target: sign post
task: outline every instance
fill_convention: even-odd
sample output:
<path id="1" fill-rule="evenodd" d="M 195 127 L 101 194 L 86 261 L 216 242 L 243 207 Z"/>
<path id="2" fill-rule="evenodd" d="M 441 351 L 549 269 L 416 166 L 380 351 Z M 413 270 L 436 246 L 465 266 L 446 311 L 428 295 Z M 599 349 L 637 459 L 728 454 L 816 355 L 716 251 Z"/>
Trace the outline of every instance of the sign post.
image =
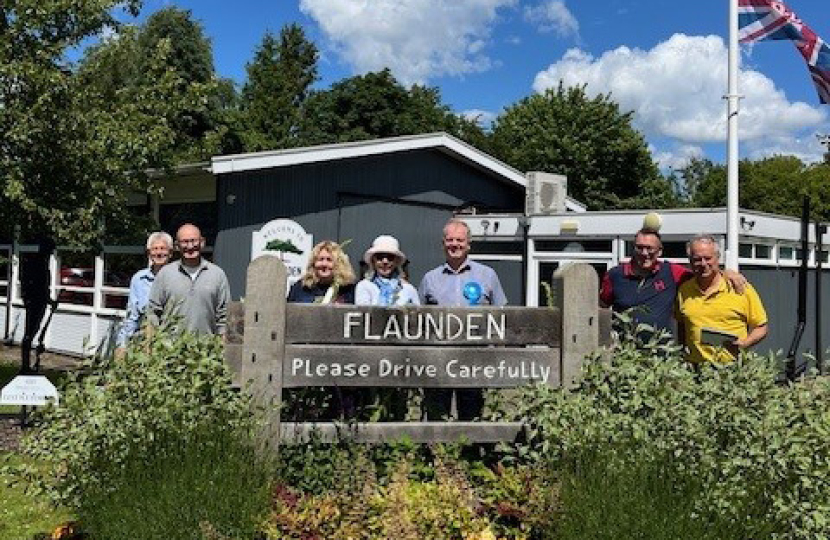
<path id="1" fill-rule="evenodd" d="M 324 440 L 336 440 L 343 427 L 332 422 L 281 423 L 279 407 L 283 389 L 304 387 L 451 388 L 509 388 L 539 383 L 557 387 L 576 383 L 584 356 L 598 346 L 609 343 L 610 311 L 597 309 L 598 279 L 594 269 L 586 265 L 573 265 L 556 274 L 559 306 L 549 308 L 474 306 L 464 308 L 431 306 L 375 307 L 285 303 L 283 285 L 286 268 L 273 257 L 260 257 L 249 265 L 246 302 L 231 306 L 236 323 L 228 325 L 228 342 L 233 344 L 226 357 L 238 384 L 250 391 L 256 404 L 266 412 L 265 440 L 273 450 L 282 442 L 301 442 L 314 430 Z M 414 442 L 453 442 L 462 436 L 471 442 L 496 442 L 514 439 L 523 428 L 521 422 L 386 422 L 349 424 L 355 441 L 374 442 L 393 440 L 406 436 Z"/>
<path id="2" fill-rule="evenodd" d="M 36 406 L 43 406 L 52 401 L 57 404 L 59 400 L 59 395 L 56 388 L 47 377 L 40 375 L 20 375 L 16 377 L 0 391 L 0 404 L 5 405 Z"/>

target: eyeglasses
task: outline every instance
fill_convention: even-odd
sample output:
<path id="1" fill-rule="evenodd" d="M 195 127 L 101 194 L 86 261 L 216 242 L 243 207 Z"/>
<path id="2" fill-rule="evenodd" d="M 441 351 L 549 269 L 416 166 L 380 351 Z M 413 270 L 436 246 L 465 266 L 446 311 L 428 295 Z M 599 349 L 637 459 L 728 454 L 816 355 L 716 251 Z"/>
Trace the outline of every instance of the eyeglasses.
<path id="1" fill-rule="evenodd" d="M 182 247 L 195 246 L 199 244 L 201 240 L 202 239 L 183 239 L 185 240 L 181 240 L 177 241 L 177 245 Z"/>
<path id="2" fill-rule="evenodd" d="M 634 248 L 636 252 L 642 252 L 648 254 L 652 254 L 660 251 L 661 247 L 656 247 L 645 245 L 635 245 Z"/>
<path id="3" fill-rule="evenodd" d="M 374 259 L 379 261 L 384 260 L 393 261 L 397 258 L 394 254 L 390 253 L 375 253 L 373 256 Z"/>

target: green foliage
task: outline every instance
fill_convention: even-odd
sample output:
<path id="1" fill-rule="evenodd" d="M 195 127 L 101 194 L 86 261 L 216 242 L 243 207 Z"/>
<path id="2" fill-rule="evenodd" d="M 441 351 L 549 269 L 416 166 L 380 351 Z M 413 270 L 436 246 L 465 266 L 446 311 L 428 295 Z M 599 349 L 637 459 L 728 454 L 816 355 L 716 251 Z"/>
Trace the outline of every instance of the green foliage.
<path id="1" fill-rule="evenodd" d="M 115 39 L 106 40 L 86 51 L 79 68 L 79 75 L 87 87 L 92 89 L 103 98 L 97 106 L 121 108 L 132 102 L 138 89 L 155 87 L 157 83 L 152 67 L 152 59 L 160 48 L 165 50 L 165 70 L 176 78 L 176 83 L 169 96 L 197 92 L 198 99 L 185 103 L 167 118 L 160 117 L 156 120 L 166 122 L 174 135 L 167 150 L 175 164 L 200 159 L 206 159 L 217 152 L 228 149 L 225 139 L 228 129 L 225 109 L 235 103 L 235 91 L 228 81 L 218 81 L 215 77 L 211 45 L 200 24 L 192 18 L 191 12 L 174 7 L 168 7 L 153 13 L 141 27 L 125 27 Z"/>
<path id="2" fill-rule="evenodd" d="M 25 491 L 22 485 L 15 485 L 14 478 L 4 471 L 0 470 L 0 531 L 0 538 L 11 540 L 38 538 L 37 534 L 45 535 L 60 523 L 68 521 L 71 517 L 65 508 L 55 508 L 46 501 L 33 497 Z M 17 454 L 0 452 L 0 464 L 9 467 L 20 467 L 25 463 L 24 459 Z"/>
<path id="3" fill-rule="evenodd" d="M 20 472 L 34 487 L 54 500 L 71 506 L 80 504 L 83 494 L 93 490 L 114 488 L 112 474 L 158 441 L 177 440 L 183 445 L 210 426 L 221 426 L 229 432 L 245 435 L 252 427 L 251 413 L 246 399 L 230 387 L 230 376 L 224 363 L 222 339 L 214 336 L 201 336 L 177 332 L 169 327 L 162 327 L 147 341 L 131 343 L 123 359 L 102 362 L 90 361 L 82 375 L 73 374 L 62 388 L 60 407 L 45 407 L 34 430 L 22 441 L 22 452 L 42 465 L 41 469 L 25 468 Z"/>
<path id="4" fill-rule="evenodd" d="M 373 72 L 339 81 L 328 90 L 313 92 L 306 101 L 306 109 L 300 127 L 299 137 L 303 145 L 308 145 L 343 142 L 441 131 L 445 131 L 473 142 L 481 139 L 481 130 L 472 122 L 454 115 L 446 105 L 442 104 L 438 89 L 415 85 L 407 89 L 396 80 L 389 69 L 378 72 Z"/>
<path id="5" fill-rule="evenodd" d="M 436 446 L 431 449 L 404 443 L 400 445 L 371 447 L 352 445 L 329 448 L 327 472 L 328 486 L 309 492 L 294 484 L 293 480 L 304 480 L 303 473 L 284 477 L 274 492 L 273 508 L 265 526 L 266 537 L 276 539 L 301 538 L 407 539 L 457 539 L 536 538 L 556 517 L 557 487 L 537 481 L 537 470 L 532 468 L 509 469 L 501 467 L 494 470 L 469 466 L 458 458 L 459 448 Z M 315 451 L 313 468 L 324 461 L 325 447 L 319 446 Z M 297 448 L 287 448 L 296 456 L 308 451 Z"/>
<path id="6" fill-rule="evenodd" d="M 492 136 L 493 151 L 497 157 L 522 171 L 543 171 L 568 175 L 568 193 L 593 209 L 629 207 L 664 207 L 676 204 L 671 186 L 661 178 L 642 135 L 631 126 L 632 112 L 623 113 L 609 95 L 587 96 L 584 86 L 566 88 L 561 83 L 558 88 L 532 95 L 507 108 L 495 121 Z"/>
<path id="7" fill-rule="evenodd" d="M 747 538 L 744 528 L 719 514 L 705 515 L 691 511 L 704 493 L 702 483 L 698 478 L 677 475 L 672 466 L 670 457 L 657 461 L 634 461 L 621 468 L 609 463 L 601 453 L 589 454 L 569 459 L 569 465 L 559 474 L 562 479 L 561 497 L 564 510 L 555 528 L 557 539 L 565 540 L 590 538 L 597 540 L 614 540 L 620 538 L 647 538 L 651 540 L 741 540 Z M 756 529 L 757 538 L 767 538 L 769 530 Z"/>
<path id="8" fill-rule="evenodd" d="M 146 84 L 112 90 L 107 81 L 92 86 L 87 75 L 72 70 L 65 54 L 84 40 L 100 35 L 107 27 L 119 28 L 112 11 L 120 5 L 135 15 L 141 2 L 41 0 L 13 0 L 0 7 L 0 81 L 0 132 L 0 207 L 4 219 L 21 225 L 24 234 L 51 231 L 58 242 L 87 246 L 100 240 L 102 221 L 123 221 L 126 196 L 131 190 L 150 191 L 152 183 L 145 170 L 168 167 L 177 134 L 172 126 L 184 111 L 199 111 L 204 105 L 205 85 L 185 85 L 180 75 L 167 67 L 172 50 L 169 40 L 163 40 L 144 56 L 143 75 Z M 125 30 L 126 42 L 108 41 L 119 51 L 131 52 L 130 31 Z M 103 57 L 94 56 L 81 72 L 94 69 Z"/>
<path id="9" fill-rule="evenodd" d="M 241 104 L 246 126 L 243 137 L 247 151 L 271 150 L 291 147 L 297 144 L 297 133 L 305 102 L 311 85 L 317 78 L 317 62 L 319 54 L 315 45 L 307 39 L 302 28 L 295 23 L 282 28 L 278 39 L 267 32 L 252 62 L 247 65 L 248 79 L 242 91 Z"/>
<path id="10" fill-rule="evenodd" d="M 108 485 L 96 485 L 81 494 L 78 517 L 92 538 L 118 540 L 132 536 L 139 530 L 142 540 L 202 540 L 206 538 L 255 538 L 261 521 L 269 511 L 271 471 L 267 461 L 258 453 L 252 440 L 220 424 L 201 426 L 198 432 L 167 434 L 143 447 L 132 448 L 124 463 L 101 463 Z"/>
<path id="11" fill-rule="evenodd" d="M 522 415 L 531 422 L 530 445 L 519 448 L 518 458 L 545 462 L 554 470 L 566 469 L 570 458 L 588 455 L 600 456 L 608 471 L 634 470 L 652 474 L 648 464 L 657 464 L 664 479 L 682 486 L 699 486 L 698 494 L 688 511 L 705 517 L 718 515 L 747 537 L 800 539 L 830 538 L 830 459 L 830 417 L 819 404 L 830 400 L 830 380 L 817 379 L 786 386 L 775 385 L 778 367 L 774 359 L 749 355 L 731 366 L 704 366 L 698 371 L 682 362 L 675 351 L 639 350 L 632 341 L 625 341 L 604 356 L 595 357 L 587 364 L 581 384 L 574 392 L 537 387 L 524 393 Z"/>
<path id="12" fill-rule="evenodd" d="M 265 247 L 266 250 L 276 251 L 285 253 L 289 253 L 302 254 L 303 252 L 296 246 L 293 243 L 290 239 L 286 240 L 275 239 L 268 242 Z"/>
<path id="13" fill-rule="evenodd" d="M 754 161 L 745 159 L 739 163 L 740 190 L 739 195 L 741 208 L 800 217 L 803 195 L 810 195 L 814 219 L 830 220 L 830 194 L 826 188 L 827 179 L 830 175 L 830 165 L 824 163 L 807 165 L 795 156 L 775 156 Z M 685 189 L 685 195 L 690 205 L 701 207 L 717 207 L 726 205 L 726 193 L 727 173 L 726 166 L 699 159 L 693 161 L 674 175 Z"/>

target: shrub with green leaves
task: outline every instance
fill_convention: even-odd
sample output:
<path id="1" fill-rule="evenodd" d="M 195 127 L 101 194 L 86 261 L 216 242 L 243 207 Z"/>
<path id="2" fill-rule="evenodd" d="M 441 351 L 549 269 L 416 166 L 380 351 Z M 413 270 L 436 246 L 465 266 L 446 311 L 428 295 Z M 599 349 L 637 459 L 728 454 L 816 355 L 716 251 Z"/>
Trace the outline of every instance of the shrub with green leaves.
<path id="1" fill-rule="evenodd" d="M 661 345 L 656 341 L 644 344 L 627 340 L 605 353 L 588 360 L 580 386 L 572 391 L 539 386 L 524 392 L 519 402 L 522 416 L 530 421 L 530 444 L 519 447 L 515 455 L 520 459 L 547 463 L 551 470 L 562 470 L 582 456 L 600 456 L 608 470 L 632 468 L 644 463 L 658 463 L 669 479 L 685 483 L 691 479 L 701 487 L 689 511 L 701 516 L 717 516 L 736 524 L 744 537 L 794 539 L 830 538 L 830 381 L 824 377 L 786 385 L 775 384 L 778 368 L 775 359 L 750 355 L 730 366 L 703 366 L 698 371 L 681 360 L 676 347 Z"/>
<path id="2" fill-rule="evenodd" d="M 230 375 L 223 359 L 224 349 L 220 337 L 195 335 L 164 326 L 147 339 L 132 343 L 122 359 L 90 360 L 81 375 L 72 375 L 62 387 L 60 405 L 45 407 L 37 420 L 37 426 L 22 442 L 22 451 L 42 466 L 19 471 L 32 485 L 55 501 L 70 506 L 78 506 L 84 492 L 112 485 L 110 475 L 159 441 L 176 440 L 186 444 L 196 433 L 204 433 L 207 428 L 218 426 L 229 432 L 247 436 L 254 425 L 247 399 L 231 386 Z"/>

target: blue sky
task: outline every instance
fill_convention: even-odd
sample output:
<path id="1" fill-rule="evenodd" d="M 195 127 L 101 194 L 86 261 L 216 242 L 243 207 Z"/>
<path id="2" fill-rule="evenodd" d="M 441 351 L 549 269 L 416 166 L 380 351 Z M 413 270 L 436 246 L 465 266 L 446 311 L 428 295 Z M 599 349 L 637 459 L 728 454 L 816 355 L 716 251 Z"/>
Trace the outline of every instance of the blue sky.
<path id="1" fill-rule="evenodd" d="M 564 80 L 568 84 L 586 84 L 589 93 L 610 92 L 625 110 L 634 110 L 635 125 L 645 134 L 655 157 L 664 168 L 681 166 L 691 156 L 705 156 L 720 162 L 724 159 L 725 135 L 726 48 L 728 1 L 670 2 L 666 0 L 270 0 L 147 0 L 141 17 L 170 4 L 191 10 L 212 41 L 218 73 L 243 84 L 246 66 L 266 31 L 278 32 L 283 25 L 297 21 L 321 50 L 319 87 L 324 88 L 341 78 L 388 66 L 401 81 L 440 87 L 444 101 L 457 111 L 488 120 L 519 99 Z M 741 156 L 754 158 L 777 153 L 794 154 L 806 160 L 818 160 L 823 150 L 816 140 L 815 133 L 830 133 L 827 106 L 820 105 L 803 60 L 790 42 L 777 41 L 742 48 Z M 824 0 L 789 0 L 787 5 L 821 36 L 830 39 L 830 17 Z"/>

